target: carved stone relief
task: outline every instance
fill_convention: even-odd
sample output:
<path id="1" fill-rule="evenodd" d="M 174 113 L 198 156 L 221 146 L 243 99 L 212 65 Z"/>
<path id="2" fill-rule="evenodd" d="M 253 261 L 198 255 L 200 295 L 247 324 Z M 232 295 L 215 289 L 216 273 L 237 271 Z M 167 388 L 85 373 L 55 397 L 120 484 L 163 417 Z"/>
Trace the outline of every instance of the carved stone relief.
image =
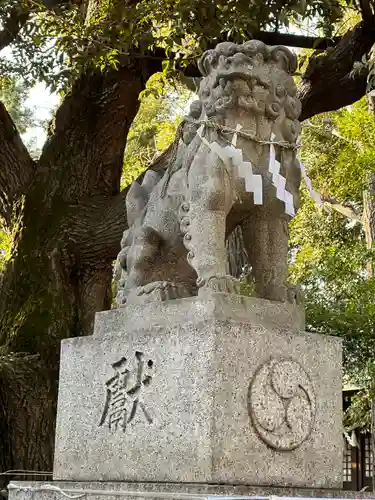
<path id="1" fill-rule="evenodd" d="M 198 289 L 205 288 L 214 292 L 238 293 L 237 281 L 227 273 L 225 239 L 237 225 L 244 227 L 244 243 L 252 270 L 256 296 L 285 303 L 290 297 L 287 285 L 288 223 L 299 207 L 299 189 L 301 174 L 297 153 L 300 126 L 298 120 L 301 107 L 292 75 L 296 68 L 296 56 L 284 47 L 269 47 L 255 39 L 240 45 L 226 42 L 204 53 L 199 65 L 203 78 L 200 85 L 199 96 L 181 126 L 163 168 L 158 164 L 150 168 L 139 185 L 136 181 L 129 189 L 126 200 L 128 228 L 123 235 L 119 257 L 119 305 L 160 301 L 197 295 Z"/>
<path id="2" fill-rule="evenodd" d="M 271 358 L 257 370 L 250 384 L 248 395 L 248 405 L 251 422 L 259 438 L 272 448 L 279 451 L 286 451 L 298 448 L 310 435 L 314 426 L 316 410 L 315 394 L 313 385 L 309 376 L 298 362 L 290 358 Z"/>
<path id="3" fill-rule="evenodd" d="M 151 424 L 153 419 L 144 401 L 143 396 L 144 388 L 150 385 L 152 378 L 151 372 L 154 364 L 151 358 L 145 362 L 143 353 L 139 351 L 135 351 L 135 364 L 133 368 L 128 359 L 124 357 L 111 365 L 116 374 L 106 382 L 106 398 L 104 408 L 99 426 L 106 424 L 113 431 L 121 430 L 125 432 L 129 423 L 134 419 L 138 411 L 142 413 L 146 421 Z M 145 371 L 150 372 L 145 375 Z"/>

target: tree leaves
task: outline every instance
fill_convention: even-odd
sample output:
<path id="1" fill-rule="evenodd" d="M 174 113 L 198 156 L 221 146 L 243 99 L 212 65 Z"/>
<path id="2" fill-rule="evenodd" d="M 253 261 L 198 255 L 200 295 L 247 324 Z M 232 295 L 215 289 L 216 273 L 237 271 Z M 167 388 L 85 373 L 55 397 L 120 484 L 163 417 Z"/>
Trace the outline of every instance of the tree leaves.
<path id="1" fill-rule="evenodd" d="M 290 226 L 291 261 L 290 272 L 291 280 L 302 284 L 304 288 L 307 326 L 310 331 L 341 336 L 344 340 L 344 359 L 346 379 L 364 388 L 360 397 L 350 411 L 346 421 L 348 426 L 367 425 L 368 421 L 366 411 L 369 395 L 375 395 L 375 386 L 373 382 L 375 374 L 375 278 L 367 276 L 368 263 L 375 264 L 375 248 L 367 249 L 364 230 L 360 222 L 349 219 L 334 211 L 327 215 L 302 191 L 302 208 Z M 363 190 L 368 187 L 369 175 L 375 172 L 375 154 L 373 145 L 375 137 L 375 119 L 364 99 L 350 108 L 316 117 L 304 126 L 302 138 L 303 144 L 302 157 L 315 187 L 324 197 L 337 199 L 339 203 L 350 207 L 357 213 L 363 212 Z"/>
<path id="2" fill-rule="evenodd" d="M 186 107 L 188 101 L 192 94 L 176 82 L 174 86 L 164 80 L 163 74 L 155 74 L 149 81 L 147 87 L 143 93 L 141 106 L 136 118 L 133 123 L 129 133 L 124 158 L 124 165 L 121 183 L 123 188 L 137 178 L 161 152 L 165 150 L 174 139 L 176 131 Z"/>
<path id="3" fill-rule="evenodd" d="M 25 105 L 28 94 L 28 90 L 21 81 L 17 81 L 13 78 L 2 76 L 4 77 L 0 77 L 0 101 L 3 102 L 16 125 L 20 133 L 24 133 L 28 127 L 35 125 L 35 120 L 33 114 L 33 110 Z"/>
<path id="4" fill-rule="evenodd" d="M 288 0 L 281 2 L 271 2 L 236 0 L 210 0 L 203 2 L 199 0 L 145 0 L 125 3 L 109 1 L 95 2 L 97 8 L 89 10 L 85 20 L 84 11 L 78 2 L 66 3 L 55 2 L 52 9 L 42 2 L 33 3 L 32 15 L 13 45 L 13 60 L 7 69 L 4 63 L 2 69 L 10 74 L 20 74 L 31 83 L 41 79 L 58 90 L 68 88 L 79 74 L 92 68 L 98 68 L 102 71 L 118 67 L 125 57 L 147 57 L 147 52 L 159 47 L 165 50 L 168 59 L 163 69 L 167 73 L 175 60 L 179 60 L 179 67 L 186 65 L 192 58 L 196 58 L 216 40 L 230 39 L 239 43 L 261 29 L 273 30 L 282 28 L 297 19 L 313 19 L 328 27 L 342 14 L 343 7 L 338 0 Z M 7 0 L 0 5 L 0 16 L 5 15 L 14 4 L 14 0 Z"/>

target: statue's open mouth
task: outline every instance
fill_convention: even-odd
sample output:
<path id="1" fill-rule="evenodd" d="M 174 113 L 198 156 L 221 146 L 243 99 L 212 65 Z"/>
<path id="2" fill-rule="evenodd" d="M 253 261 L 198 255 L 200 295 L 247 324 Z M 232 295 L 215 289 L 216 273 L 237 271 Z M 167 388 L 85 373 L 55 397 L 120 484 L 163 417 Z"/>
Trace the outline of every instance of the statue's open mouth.
<path id="1" fill-rule="evenodd" d="M 227 85 L 236 80 L 241 80 L 245 82 L 251 91 L 255 84 L 263 87 L 268 89 L 268 85 L 258 76 L 253 73 L 246 72 L 242 70 L 237 71 L 222 71 L 218 72 L 215 78 L 212 88 L 214 89 L 221 86 L 224 91 L 229 90 L 231 86 Z"/>
<path id="2" fill-rule="evenodd" d="M 205 105 L 207 116 L 211 116 L 218 112 L 222 113 L 226 110 L 235 106 L 245 109 L 260 112 L 264 109 L 264 102 L 260 106 L 256 98 L 252 95 L 257 85 L 266 89 L 269 87 L 260 76 L 251 71 L 251 68 L 248 63 L 237 65 L 237 69 L 230 68 L 222 70 L 218 70 L 210 84 L 211 90 L 206 94 Z"/>
<path id="3" fill-rule="evenodd" d="M 213 84 L 213 88 L 215 88 L 220 85 L 223 89 L 224 88 L 227 82 L 240 79 L 245 81 L 245 82 L 249 83 L 253 76 L 245 73 L 246 72 L 240 71 L 222 71 L 217 73 L 215 80 Z"/>

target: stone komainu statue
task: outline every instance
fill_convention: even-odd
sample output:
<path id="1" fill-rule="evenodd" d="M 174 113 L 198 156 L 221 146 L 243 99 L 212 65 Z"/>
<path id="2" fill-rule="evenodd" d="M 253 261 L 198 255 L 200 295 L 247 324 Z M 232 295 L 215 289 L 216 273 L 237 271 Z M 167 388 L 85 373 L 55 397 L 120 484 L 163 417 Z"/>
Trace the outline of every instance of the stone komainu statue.
<path id="1" fill-rule="evenodd" d="M 292 75 L 296 68 L 296 56 L 284 47 L 269 47 L 259 41 L 252 40 L 241 45 L 222 43 L 204 54 L 198 66 L 203 76 L 199 91 L 199 101 L 195 101 L 181 127 L 174 154 L 170 155 L 165 169 L 148 169 L 141 184 L 134 182 L 129 189 L 126 201 L 129 229 L 124 232 L 118 262 L 122 272 L 119 283 L 118 302 L 122 304 L 185 297 L 197 294 L 198 289 L 203 288 L 235 294 L 236 280 L 227 274 L 226 238 L 238 225 L 243 228 L 244 244 L 249 257 L 257 296 L 278 301 L 288 301 L 287 272 L 288 230 L 287 226 L 292 214 L 286 210 L 286 203 L 277 194 L 277 188 L 289 194 L 295 212 L 299 205 L 300 166 L 296 156 L 296 144 L 300 129 L 298 119 L 301 107 L 296 95 L 296 88 Z M 241 152 L 245 162 L 241 174 L 233 159 L 224 162 L 217 150 L 233 151 L 236 137 L 236 150 Z M 262 182 L 262 201 L 255 203 L 255 194 L 250 184 L 257 178 Z M 272 153 L 279 166 L 279 174 L 273 175 L 270 160 Z M 242 172 L 245 167 L 250 169 L 248 174 Z"/>

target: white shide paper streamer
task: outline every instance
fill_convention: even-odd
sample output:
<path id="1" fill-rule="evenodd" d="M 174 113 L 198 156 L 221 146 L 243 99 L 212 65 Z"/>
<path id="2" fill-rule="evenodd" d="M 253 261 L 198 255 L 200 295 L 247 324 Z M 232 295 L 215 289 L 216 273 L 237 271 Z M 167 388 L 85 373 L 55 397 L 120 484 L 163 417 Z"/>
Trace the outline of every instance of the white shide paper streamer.
<path id="1" fill-rule="evenodd" d="M 237 167 L 239 177 L 243 178 L 245 181 L 245 188 L 247 192 L 253 193 L 254 199 L 254 204 L 259 205 L 263 205 L 263 189 L 262 176 L 258 174 L 253 174 L 251 163 L 243 160 L 242 150 L 236 148 L 237 136 L 235 132 L 233 136 L 232 144 L 224 147 L 221 146 L 216 142 L 209 143 L 203 136 L 204 124 L 202 124 L 197 132 L 203 143 L 207 146 L 223 161 L 225 165 L 229 166 L 229 160 L 231 160 L 234 166 Z M 237 124 L 236 131 L 240 130 L 242 126 Z"/>
<path id="2" fill-rule="evenodd" d="M 223 162 L 226 166 L 230 167 L 230 160 L 237 169 L 239 177 L 245 180 L 245 188 L 247 192 L 253 193 L 255 205 L 263 205 L 263 182 L 261 174 L 253 174 L 251 161 L 244 161 L 241 149 L 236 148 L 237 140 L 237 132 L 241 130 L 242 126 L 238 124 L 234 133 L 231 144 L 225 147 L 221 146 L 215 141 L 211 143 L 203 136 L 204 124 L 202 124 L 196 132 L 204 144 L 212 150 Z M 274 145 L 271 142 L 270 147 L 269 170 L 272 176 L 272 183 L 276 189 L 276 198 L 285 203 L 285 212 L 293 218 L 296 214 L 293 200 L 293 196 L 286 188 L 286 178 L 280 174 L 281 163 L 276 158 L 276 153 Z M 300 169 L 308 190 L 315 202 L 320 205 L 329 213 L 320 196 L 317 192 L 313 190 L 311 181 L 302 162 L 298 159 Z M 276 137 L 273 133 L 270 141 L 274 141 Z"/>
<path id="3" fill-rule="evenodd" d="M 285 212 L 292 217 L 294 217 L 296 213 L 293 201 L 293 195 L 285 188 L 286 184 L 286 178 L 281 175 L 280 172 L 281 164 L 276 158 L 276 154 L 275 149 L 273 144 L 271 144 L 270 147 L 269 171 L 272 176 L 272 182 L 276 189 L 276 195 L 277 199 L 281 200 L 285 205 Z M 276 137 L 273 133 L 270 141 L 274 141 Z"/>

